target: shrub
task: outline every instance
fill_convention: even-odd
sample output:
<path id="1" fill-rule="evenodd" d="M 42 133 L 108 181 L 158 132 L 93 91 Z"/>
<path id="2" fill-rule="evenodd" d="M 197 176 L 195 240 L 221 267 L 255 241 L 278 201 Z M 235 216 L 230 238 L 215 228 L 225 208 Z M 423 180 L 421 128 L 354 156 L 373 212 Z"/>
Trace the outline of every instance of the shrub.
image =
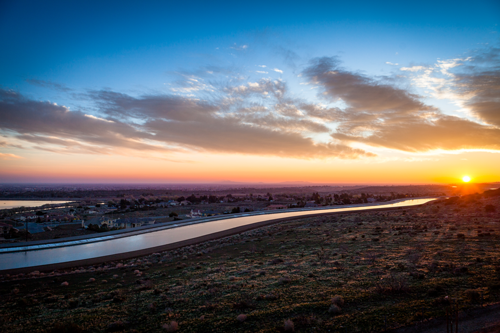
<path id="1" fill-rule="evenodd" d="M 84 330 L 76 324 L 72 322 L 67 322 L 69 323 L 61 323 L 57 324 L 52 328 L 47 331 L 49 333 L 79 333 L 84 332 Z"/>
<path id="2" fill-rule="evenodd" d="M 78 307 L 79 302 L 78 299 L 73 298 L 68 300 L 68 304 L 70 308 L 74 308 Z"/>
<path id="3" fill-rule="evenodd" d="M 402 275 L 391 275 L 386 278 L 381 280 L 380 282 L 376 284 L 376 291 L 380 294 L 391 294 L 404 293 L 409 291 L 408 280 L 406 276 Z"/>
<path id="4" fill-rule="evenodd" d="M 341 308 L 335 304 L 332 304 L 329 309 L 328 312 L 333 315 L 336 315 L 341 313 Z"/>
<path id="5" fill-rule="evenodd" d="M 122 331 L 125 329 L 125 324 L 121 321 L 117 321 L 109 324 L 107 329 L 109 332 L 113 332 Z"/>
<path id="6" fill-rule="evenodd" d="M 480 299 L 480 294 L 477 290 L 471 289 L 465 291 L 465 295 L 468 300 L 472 302 L 478 302 Z"/>
<path id="7" fill-rule="evenodd" d="M 175 321 L 170 321 L 172 322 L 163 325 L 163 328 L 168 332 L 176 332 L 178 329 L 178 323 Z"/>
<path id="8" fill-rule="evenodd" d="M 291 282 L 291 279 L 288 277 L 281 277 L 278 281 L 279 284 L 281 285 L 286 284 Z"/>
<path id="9" fill-rule="evenodd" d="M 294 332 L 294 324 L 292 320 L 289 319 L 284 321 L 284 331 Z"/>
<path id="10" fill-rule="evenodd" d="M 485 210 L 488 214 L 489 213 L 491 212 L 491 213 L 496 211 L 496 207 L 490 204 L 489 204 L 485 206 Z"/>
<path id="11" fill-rule="evenodd" d="M 432 288 L 430 288 L 427 292 L 427 296 L 432 297 L 436 297 L 440 294 L 444 292 L 444 289 L 440 286 L 439 285 Z"/>
<path id="12" fill-rule="evenodd" d="M 331 303 L 336 305 L 340 307 L 344 305 L 344 301 L 343 297 L 339 295 L 336 295 L 332 298 Z"/>

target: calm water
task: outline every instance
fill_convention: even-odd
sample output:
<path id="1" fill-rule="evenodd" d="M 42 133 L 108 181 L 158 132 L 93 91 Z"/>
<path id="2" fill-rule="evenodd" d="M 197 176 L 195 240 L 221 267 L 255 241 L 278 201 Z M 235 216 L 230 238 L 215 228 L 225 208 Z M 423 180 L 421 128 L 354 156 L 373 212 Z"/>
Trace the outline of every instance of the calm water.
<path id="1" fill-rule="evenodd" d="M 26 200 L 7 200 L 5 201 L 0 201 L 0 209 L 8 209 L 20 207 L 22 206 L 27 207 L 39 207 L 46 204 L 63 204 L 71 201 L 49 201 L 43 200 L 45 201 L 32 200 L 34 201 Z"/>
<path id="2" fill-rule="evenodd" d="M 415 206 L 434 200 L 428 198 L 421 199 L 406 200 L 390 204 L 369 205 L 354 207 L 297 211 L 237 217 L 201 223 L 154 231 L 122 238 L 102 237 L 102 241 L 91 243 L 86 243 L 70 242 L 77 245 L 7 253 L 0 254 L 0 270 L 27 267 L 87 259 L 133 251 L 142 250 L 198 237 L 250 224 L 282 218 L 315 214 L 319 215 L 331 212 L 344 212 L 386 208 Z M 29 246 L 30 249 L 36 246 Z"/>

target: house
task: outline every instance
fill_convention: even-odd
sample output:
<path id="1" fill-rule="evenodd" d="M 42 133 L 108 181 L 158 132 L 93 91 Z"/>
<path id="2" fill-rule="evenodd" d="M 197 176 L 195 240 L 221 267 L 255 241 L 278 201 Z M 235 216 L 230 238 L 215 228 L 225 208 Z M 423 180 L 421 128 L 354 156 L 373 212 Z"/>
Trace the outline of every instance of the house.
<path id="1" fill-rule="evenodd" d="M 367 202 L 370 203 L 375 203 L 377 200 L 374 198 L 367 198 Z"/>
<path id="2" fill-rule="evenodd" d="M 181 201 L 180 204 L 182 206 L 190 205 L 193 204 L 189 201 L 185 200 L 183 201 Z"/>
<path id="3" fill-rule="evenodd" d="M 100 222 L 101 226 L 104 225 L 106 225 L 108 228 L 119 227 L 117 228 L 121 227 L 119 222 L 118 221 L 117 223 L 118 219 L 104 219 Z"/>
<path id="4" fill-rule="evenodd" d="M 311 202 L 307 202 L 304 207 L 309 208 L 315 207 L 319 207 L 320 206 L 313 201 L 309 201 Z"/>
<path id="5" fill-rule="evenodd" d="M 0 222 L 0 235 L 4 234 L 8 234 L 9 232 L 12 227 L 12 225 L 5 223 Z"/>
<path id="6" fill-rule="evenodd" d="M 194 218 L 202 217 L 203 216 L 202 212 L 198 209 L 192 209 L 188 215 L 187 213 L 187 217 Z"/>
<path id="7" fill-rule="evenodd" d="M 113 225 L 114 227 L 127 229 L 128 228 L 134 228 L 143 226 L 147 225 L 151 225 L 155 224 L 155 220 L 150 218 L 126 218 L 122 219 L 116 219 Z"/>

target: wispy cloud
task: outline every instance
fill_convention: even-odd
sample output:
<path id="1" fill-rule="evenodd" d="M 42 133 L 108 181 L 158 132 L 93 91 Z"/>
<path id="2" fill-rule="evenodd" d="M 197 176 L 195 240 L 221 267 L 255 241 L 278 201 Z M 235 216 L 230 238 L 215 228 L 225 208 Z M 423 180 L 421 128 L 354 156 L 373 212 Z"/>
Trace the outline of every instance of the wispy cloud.
<path id="1" fill-rule="evenodd" d="M 426 69 L 426 67 L 422 66 L 413 66 L 411 67 L 403 67 L 399 70 L 413 72 L 421 71 Z"/>
<path id="2" fill-rule="evenodd" d="M 248 49 L 249 46 L 245 44 L 243 45 L 238 45 L 235 43 L 229 48 L 239 51 L 243 51 L 247 49 Z"/>
<path id="3" fill-rule="evenodd" d="M 0 160 L 13 160 L 20 159 L 23 157 L 14 154 L 6 153 L 1 153 L 0 151 Z"/>
<path id="4" fill-rule="evenodd" d="M 73 90 L 65 85 L 49 81 L 34 79 L 27 79 L 26 82 L 30 83 L 30 84 L 46 88 L 57 90 L 64 92 L 69 92 Z"/>

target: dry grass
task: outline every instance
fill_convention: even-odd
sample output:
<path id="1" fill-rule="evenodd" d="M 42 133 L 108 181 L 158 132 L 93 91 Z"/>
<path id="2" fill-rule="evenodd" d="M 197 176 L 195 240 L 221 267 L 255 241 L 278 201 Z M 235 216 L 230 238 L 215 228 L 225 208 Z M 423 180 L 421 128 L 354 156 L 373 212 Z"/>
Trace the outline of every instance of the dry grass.
<path id="1" fill-rule="evenodd" d="M 475 198 L 475 203 L 434 204 L 398 211 L 311 218 L 278 224 L 222 239 L 140 258 L 58 272 L 0 277 L 0 332 L 44 332 L 51 329 L 61 333 L 63 323 L 70 322 L 83 331 L 101 332 L 113 330 L 161 331 L 181 328 L 182 332 L 219 331 L 244 332 L 309 331 L 314 327 L 318 331 L 381 332 L 386 326 L 393 328 L 410 325 L 426 318 L 443 315 L 447 304 L 458 298 L 461 307 L 472 307 L 499 300 L 500 293 L 500 212 L 486 213 L 483 207 L 488 204 L 500 207 L 498 199 Z M 95 283 L 105 280 L 109 283 Z"/>

